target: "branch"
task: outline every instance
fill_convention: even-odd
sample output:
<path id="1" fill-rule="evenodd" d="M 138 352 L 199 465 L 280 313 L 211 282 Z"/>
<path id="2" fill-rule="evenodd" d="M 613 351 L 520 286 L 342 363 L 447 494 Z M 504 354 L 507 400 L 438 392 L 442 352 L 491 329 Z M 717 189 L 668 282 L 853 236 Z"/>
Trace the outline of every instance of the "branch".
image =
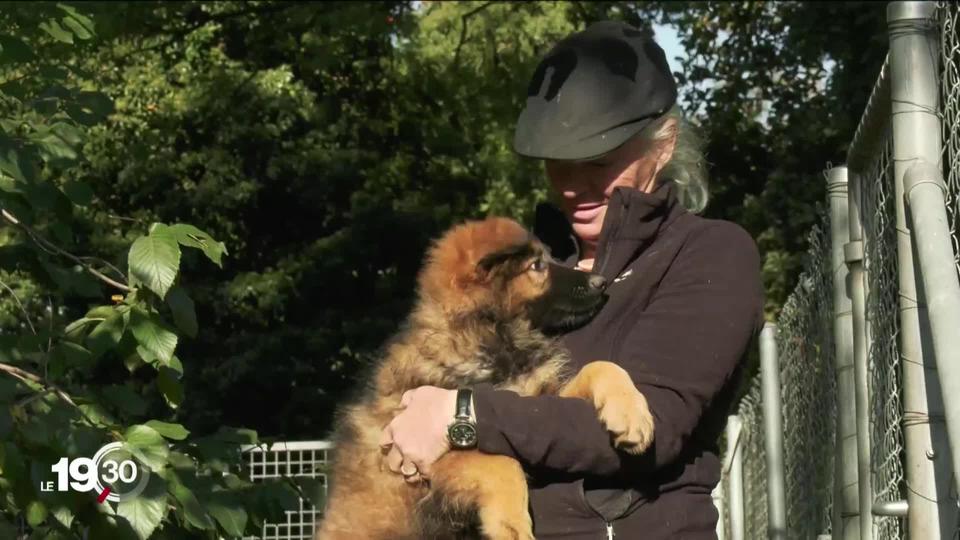
<path id="1" fill-rule="evenodd" d="M 31 321 L 29 313 L 25 308 L 19 298 L 9 285 L 8 285 L 0 279 L 0 286 L 4 287 L 15 299 L 19 307 L 23 313 L 31 332 L 35 335 L 37 334 L 36 330 Z"/>
<path id="2" fill-rule="evenodd" d="M 133 291 L 130 287 L 123 283 L 116 281 L 93 268 L 80 258 L 60 248 L 47 240 L 44 239 L 29 226 L 21 222 L 14 216 L 5 209 L 0 209 L 3 219 L 21 229 L 35 242 L 43 249 L 49 252 L 63 256 L 73 261 L 81 266 L 91 274 L 109 285 L 126 292 Z"/>
<path id="3" fill-rule="evenodd" d="M 73 400 L 66 392 L 56 385 L 47 382 L 39 376 L 24 370 L 8 364 L 0 363 L 0 371 L 5 372 L 22 381 L 40 385 L 43 389 L 38 393 L 43 394 L 52 392 L 58 396 L 61 400 L 77 409 L 80 414 L 90 425 L 94 426 L 101 425 L 92 420 Z M 25 404 L 35 399 L 35 396 L 32 396 L 21 403 Z"/>
<path id="4" fill-rule="evenodd" d="M 458 64 L 461 49 L 466 39 L 468 19 L 481 12 L 496 2 L 491 1 L 483 4 L 466 13 L 462 16 L 461 23 L 462 25 L 460 39 L 456 49 L 453 61 L 450 68 Z"/>
<path id="5" fill-rule="evenodd" d="M 92 256 L 81 256 L 80 259 L 86 262 L 97 262 L 103 265 L 116 273 L 122 280 L 124 277 L 124 273 L 115 266 L 109 262 L 105 260 L 98 257 Z"/>
<path id="6" fill-rule="evenodd" d="M 170 29 L 157 29 L 156 33 L 149 37 L 155 37 L 166 34 L 166 38 L 152 45 L 132 50 L 121 56 L 116 60 L 123 61 L 134 54 L 164 47 L 184 38 L 195 31 L 200 29 L 212 22 L 221 22 L 249 15 L 264 15 L 281 12 L 287 9 L 300 5 L 294 2 L 278 2 L 264 7 L 258 6 L 210 15 L 205 13 L 197 21 L 182 28 Z"/>

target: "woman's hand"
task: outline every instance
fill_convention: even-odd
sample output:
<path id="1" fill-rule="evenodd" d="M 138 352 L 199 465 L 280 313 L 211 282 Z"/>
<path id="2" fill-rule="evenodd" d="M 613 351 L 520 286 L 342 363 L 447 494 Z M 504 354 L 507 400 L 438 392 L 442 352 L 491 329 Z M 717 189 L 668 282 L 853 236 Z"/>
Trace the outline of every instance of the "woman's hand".
<path id="1" fill-rule="evenodd" d="M 410 483 L 417 483 L 429 477 L 432 465 L 450 448 L 446 431 L 453 420 L 456 404 L 456 390 L 449 390 L 431 386 L 422 386 L 404 393 L 401 399 L 402 410 L 383 431 L 380 441 L 381 448 L 386 452 L 386 463 L 390 470 L 404 475 L 405 480 Z"/>

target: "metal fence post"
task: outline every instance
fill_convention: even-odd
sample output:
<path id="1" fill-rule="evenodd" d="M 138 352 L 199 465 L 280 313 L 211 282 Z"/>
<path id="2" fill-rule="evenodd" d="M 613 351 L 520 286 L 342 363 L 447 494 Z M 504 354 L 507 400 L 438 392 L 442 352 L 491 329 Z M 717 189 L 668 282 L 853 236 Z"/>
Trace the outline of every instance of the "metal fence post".
<path id="1" fill-rule="evenodd" d="M 780 367 L 777 355 L 776 332 L 776 325 L 766 322 L 760 336 L 760 370 L 762 386 L 762 399 L 764 423 L 764 437 L 767 463 L 768 501 L 768 536 L 770 540 L 782 540 L 786 538 L 786 504 L 783 445 L 783 427 Z"/>
<path id="2" fill-rule="evenodd" d="M 954 261 L 954 256 L 949 223 L 947 217 L 943 178 L 939 168 L 925 161 L 919 161 L 905 173 L 904 181 L 916 251 L 927 306 L 934 351 L 943 394 L 947 427 L 951 451 L 953 471 L 960 471 L 960 283 Z M 960 493 L 960 477 L 955 477 L 956 487 Z"/>
<path id="3" fill-rule="evenodd" d="M 847 167 L 842 166 L 829 169 L 827 176 L 830 207 L 832 289 L 833 293 L 834 339 L 837 388 L 837 455 L 835 467 L 835 518 L 832 537 L 836 540 L 856 540 L 860 538 L 857 518 L 859 511 L 857 470 L 856 407 L 854 381 L 852 304 L 849 288 L 850 275 L 844 260 L 844 246 L 850 241 L 849 209 L 847 183 Z"/>
<path id="4" fill-rule="evenodd" d="M 729 415 L 726 427 L 727 456 L 729 460 L 727 496 L 727 502 L 730 524 L 731 540 L 745 540 L 745 520 L 743 498 L 743 480 L 742 435 L 742 424 L 738 415 Z"/>
<path id="5" fill-rule="evenodd" d="M 873 496 L 871 470 L 869 378 L 868 360 L 869 342 L 866 320 L 866 278 L 863 259 L 864 255 L 862 236 L 862 218 L 860 206 L 860 183 L 863 177 L 858 174 L 849 174 L 848 179 L 848 208 L 849 242 L 844 247 L 844 259 L 848 267 L 851 304 L 855 415 L 857 490 L 859 539 L 864 540 L 873 540 L 872 502 Z"/>
<path id="6" fill-rule="evenodd" d="M 904 438 L 906 459 L 904 469 L 907 491 L 909 538 L 932 540 L 951 537 L 955 508 L 951 512 L 948 494 L 951 475 L 948 448 L 946 444 L 941 393 L 929 337 L 921 333 L 920 319 L 926 317 L 924 299 L 919 295 L 913 261 L 913 243 L 906 221 L 903 179 L 906 169 L 918 159 L 940 163 L 941 135 L 938 113 L 938 49 L 935 28 L 931 21 L 936 9 L 933 2 L 899 2 L 888 4 L 887 15 L 890 49 L 890 62 L 894 168 L 898 255 L 901 363 L 903 376 Z"/>

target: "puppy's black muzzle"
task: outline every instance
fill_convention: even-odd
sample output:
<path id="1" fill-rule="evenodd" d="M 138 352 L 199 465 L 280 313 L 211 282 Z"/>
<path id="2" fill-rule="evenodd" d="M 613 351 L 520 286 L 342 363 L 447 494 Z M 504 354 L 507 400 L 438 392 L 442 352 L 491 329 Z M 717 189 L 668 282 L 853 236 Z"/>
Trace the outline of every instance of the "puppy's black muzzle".
<path id="1" fill-rule="evenodd" d="M 607 298 L 604 292 L 607 282 L 602 276 L 572 269 L 550 262 L 549 266 L 550 276 L 550 287 L 546 294 L 533 306 L 532 319 L 537 326 L 548 332 L 570 330 L 586 323 L 599 312 Z"/>

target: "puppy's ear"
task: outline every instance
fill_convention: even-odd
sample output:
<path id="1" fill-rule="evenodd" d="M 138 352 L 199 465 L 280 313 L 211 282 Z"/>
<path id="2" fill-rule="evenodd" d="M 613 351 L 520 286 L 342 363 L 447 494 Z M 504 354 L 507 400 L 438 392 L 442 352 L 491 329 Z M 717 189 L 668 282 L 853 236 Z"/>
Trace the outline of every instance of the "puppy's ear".
<path id="1" fill-rule="evenodd" d="M 503 263 L 509 258 L 509 254 L 502 252 L 495 252 L 486 255 L 479 260 L 475 266 L 475 275 L 480 282 L 486 282 L 490 277 L 494 269 L 498 266 Z"/>

